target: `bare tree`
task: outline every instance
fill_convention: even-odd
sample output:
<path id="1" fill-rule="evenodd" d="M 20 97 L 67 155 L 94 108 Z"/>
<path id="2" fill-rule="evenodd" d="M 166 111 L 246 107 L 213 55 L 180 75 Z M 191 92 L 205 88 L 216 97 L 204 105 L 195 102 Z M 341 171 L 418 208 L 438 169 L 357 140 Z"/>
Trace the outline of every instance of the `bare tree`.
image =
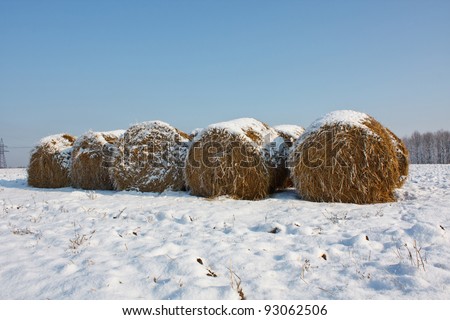
<path id="1" fill-rule="evenodd" d="M 409 137 L 403 139 L 409 151 L 411 163 L 420 164 L 429 164 L 433 163 L 438 164 L 450 164 L 450 132 L 441 130 L 433 133 L 429 132 L 423 134 L 416 131 Z"/>

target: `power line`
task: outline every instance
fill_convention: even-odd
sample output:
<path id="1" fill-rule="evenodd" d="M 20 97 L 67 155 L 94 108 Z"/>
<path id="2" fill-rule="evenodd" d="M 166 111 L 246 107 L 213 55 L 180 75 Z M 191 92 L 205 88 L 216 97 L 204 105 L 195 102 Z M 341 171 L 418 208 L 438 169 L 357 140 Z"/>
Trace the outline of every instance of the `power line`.
<path id="1" fill-rule="evenodd" d="M 9 149 L 31 149 L 34 147 L 23 147 L 25 146 L 17 147 L 12 146 L 14 147 L 8 146 Z"/>
<path id="2" fill-rule="evenodd" d="M 7 166 L 5 154 L 6 152 L 10 152 L 6 149 L 8 147 L 4 145 L 3 140 L 1 137 L 0 142 L 0 168 L 7 168 Z"/>

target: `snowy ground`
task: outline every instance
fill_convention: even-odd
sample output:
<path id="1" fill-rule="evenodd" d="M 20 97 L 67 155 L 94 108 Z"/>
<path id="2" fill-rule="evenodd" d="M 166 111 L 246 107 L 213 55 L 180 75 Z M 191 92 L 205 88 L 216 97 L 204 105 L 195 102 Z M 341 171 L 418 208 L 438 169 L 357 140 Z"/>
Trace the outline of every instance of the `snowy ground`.
<path id="1" fill-rule="evenodd" d="M 238 291 L 248 299 L 450 299 L 450 165 L 413 165 L 408 182 L 398 193 L 398 203 L 373 205 L 323 204 L 299 200 L 293 191 L 285 191 L 262 201 L 238 201 L 225 198 L 210 200 L 191 196 L 182 192 L 161 194 L 126 192 L 88 192 L 69 188 L 54 190 L 29 188 L 26 184 L 26 171 L 21 169 L 0 169 L 0 299 L 240 299 Z"/>

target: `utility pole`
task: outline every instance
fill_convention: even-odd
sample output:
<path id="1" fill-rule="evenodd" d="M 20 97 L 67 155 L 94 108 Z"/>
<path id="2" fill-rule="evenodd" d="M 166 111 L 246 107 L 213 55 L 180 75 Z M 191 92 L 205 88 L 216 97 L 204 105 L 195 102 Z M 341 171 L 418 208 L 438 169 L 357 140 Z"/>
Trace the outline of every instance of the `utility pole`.
<path id="1" fill-rule="evenodd" d="M 4 145 L 3 140 L 1 137 L 0 142 L 0 169 L 3 168 L 7 168 L 6 158 L 5 156 L 5 152 L 9 152 L 10 151 L 6 150 L 7 146 Z"/>

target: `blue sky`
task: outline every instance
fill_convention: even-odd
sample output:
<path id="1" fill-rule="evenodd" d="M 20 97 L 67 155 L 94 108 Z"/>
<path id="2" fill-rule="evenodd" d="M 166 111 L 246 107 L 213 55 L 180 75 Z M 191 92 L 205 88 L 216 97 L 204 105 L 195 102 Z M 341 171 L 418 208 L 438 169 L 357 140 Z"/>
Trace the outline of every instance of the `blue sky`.
<path id="1" fill-rule="evenodd" d="M 130 124 L 148 120 L 163 120 L 186 132 L 216 122 L 246 116 L 250 116 L 271 124 L 298 124 L 306 127 L 315 119 L 332 110 L 347 108 L 369 113 L 400 136 L 417 131 L 450 130 L 450 0 L 356 0 L 277 1 L 251 0 L 159 0 L 90 0 L 67 1 L 61 0 L 0 0 L 0 136 L 9 147 L 33 146 L 42 136 L 62 132 L 78 135 L 90 129 L 101 131 L 127 128 Z M 29 149 L 10 148 L 7 158 L 9 166 L 27 165 Z"/>

